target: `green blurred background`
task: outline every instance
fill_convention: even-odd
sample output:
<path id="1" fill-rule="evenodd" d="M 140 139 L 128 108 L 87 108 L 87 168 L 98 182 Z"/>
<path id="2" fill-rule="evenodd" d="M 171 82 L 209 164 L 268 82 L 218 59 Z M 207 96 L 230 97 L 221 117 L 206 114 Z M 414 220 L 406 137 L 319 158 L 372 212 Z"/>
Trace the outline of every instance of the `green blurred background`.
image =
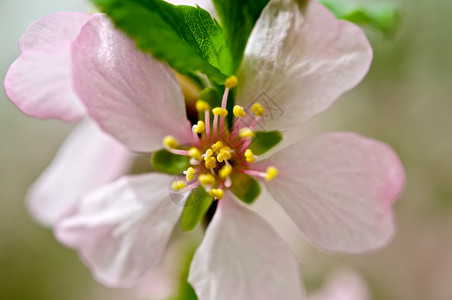
<path id="1" fill-rule="evenodd" d="M 401 0 L 397 2 L 403 14 L 401 28 L 393 38 L 387 39 L 371 31 L 369 36 L 374 47 L 375 57 L 370 73 L 359 87 L 343 96 L 329 111 L 317 117 L 304 128 L 308 135 L 327 130 L 355 131 L 391 144 L 399 154 L 407 172 L 408 180 L 404 195 L 396 204 L 397 219 L 399 231 L 393 242 L 383 250 L 371 254 L 356 256 L 335 255 L 321 252 L 310 246 L 304 246 L 300 256 L 307 288 L 313 289 L 322 283 L 329 271 L 344 266 L 358 270 L 371 290 L 374 300 L 452 300 L 452 81 L 452 1 Z M 74 125 L 51 121 L 42 121 L 26 117 L 10 103 L 2 89 L 0 96 L 0 299 L 15 300 L 130 299 L 124 291 L 106 289 L 95 283 L 74 252 L 57 243 L 49 230 L 40 226 L 31 219 L 24 204 L 24 198 L 27 188 L 51 160 L 61 143 Z M 80 0 L 23 0 L 19 2 L 0 0 L 0 74 L 3 79 L 9 66 L 18 55 L 17 41 L 29 23 L 38 18 L 55 12 L 72 10 L 89 11 L 89 4 Z"/>

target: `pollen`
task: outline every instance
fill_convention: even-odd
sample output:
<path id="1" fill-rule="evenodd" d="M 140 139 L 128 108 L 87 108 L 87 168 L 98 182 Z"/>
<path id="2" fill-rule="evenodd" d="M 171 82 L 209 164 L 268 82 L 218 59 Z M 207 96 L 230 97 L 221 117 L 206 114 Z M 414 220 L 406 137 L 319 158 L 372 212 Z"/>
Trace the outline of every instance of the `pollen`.
<path id="1" fill-rule="evenodd" d="M 215 157 L 206 157 L 205 160 L 205 167 L 209 169 L 215 168 L 216 167 L 216 163 L 217 161 Z"/>
<path id="2" fill-rule="evenodd" d="M 230 175 L 232 171 L 232 167 L 229 165 L 225 165 L 219 172 L 220 179 L 221 178 L 223 179 L 226 178 Z"/>
<path id="3" fill-rule="evenodd" d="M 166 136 L 163 140 L 163 144 L 165 148 L 170 149 L 174 149 L 178 147 L 179 145 L 178 141 L 172 136 Z"/>
<path id="4" fill-rule="evenodd" d="M 242 138 L 253 138 L 255 135 L 253 131 L 249 128 L 242 128 L 240 131 L 239 136 Z"/>
<path id="5" fill-rule="evenodd" d="M 220 152 L 217 156 L 218 163 L 219 162 L 223 162 L 225 160 L 229 160 L 232 156 L 230 152 L 229 153 L 230 149 L 229 147 L 224 147 L 224 148 L 220 150 Z"/>
<path id="6" fill-rule="evenodd" d="M 201 174 L 203 175 L 199 175 L 198 179 L 201 184 L 202 185 L 204 186 L 209 185 L 213 185 L 215 182 L 215 177 L 213 175 L 209 174 Z"/>
<path id="7" fill-rule="evenodd" d="M 211 148 L 215 154 L 218 154 L 220 151 L 224 146 L 225 145 L 221 142 L 223 141 L 217 141 Z"/>
<path id="8" fill-rule="evenodd" d="M 235 117 L 237 117 L 241 118 L 246 116 L 246 114 L 242 106 L 236 105 L 233 108 L 233 113 Z"/>
<path id="9" fill-rule="evenodd" d="M 198 121 L 196 125 L 193 125 L 193 131 L 196 133 L 202 133 L 205 129 L 205 123 L 202 121 Z"/>
<path id="10" fill-rule="evenodd" d="M 203 158 L 202 157 L 201 153 L 199 149 L 195 147 L 193 147 L 189 149 L 189 156 L 199 161 Z"/>
<path id="11" fill-rule="evenodd" d="M 229 77 L 225 80 L 225 87 L 229 89 L 231 89 L 237 86 L 238 82 L 238 78 L 235 76 L 233 75 Z"/>
<path id="12" fill-rule="evenodd" d="M 255 159 L 255 157 L 251 149 L 247 149 L 244 154 L 245 157 L 247 162 L 252 163 L 254 163 Z"/>
<path id="13" fill-rule="evenodd" d="M 204 159 L 206 160 L 211 157 L 214 155 L 212 154 L 214 154 L 212 149 L 208 149 L 208 151 L 207 149 L 204 155 Z"/>
<path id="14" fill-rule="evenodd" d="M 278 174 L 278 172 L 277 168 L 276 168 L 272 166 L 271 166 L 267 168 L 266 173 L 265 179 L 268 181 L 270 181 L 275 178 Z"/>
<path id="15" fill-rule="evenodd" d="M 209 194 L 214 197 L 218 199 L 219 200 L 221 200 L 223 197 L 224 193 L 222 189 L 213 189 L 209 191 Z"/>
<path id="16" fill-rule="evenodd" d="M 210 109 L 210 105 L 206 102 L 202 100 L 198 100 L 196 103 L 196 109 L 199 111 L 209 111 Z"/>
<path id="17" fill-rule="evenodd" d="M 177 181 L 172 182 L 171 186 L 173 190 L 179 190 L 183 189 L 186 185 L 187 184 L 183 181 L 175 180 Z"/>
<path id="18" fill-rule="evenodd" d="M 220 108 L 222 107 L 216 107 L 212 109 L 212 113 L 216 116 L 225 117 L 228 115 L 228 111 L 225 109 Z"/>
<path id="19" fill-rule="evenodd" d="M 265 111 L 265 110 L 261 104 L 259 103 L 255 103 L 254 105 L 253 103 L 252 109 L 253 113 L 257 116 L 259 117 L 264 115 Z"/>
<path id="20" fill-rule="evenodd" d="M 186 180 L 189 181 L 193 180 L 194 179 L 195 169 L 191 167 L 190 167 L 185 171 L 182 173 L 186 175 Z"/>

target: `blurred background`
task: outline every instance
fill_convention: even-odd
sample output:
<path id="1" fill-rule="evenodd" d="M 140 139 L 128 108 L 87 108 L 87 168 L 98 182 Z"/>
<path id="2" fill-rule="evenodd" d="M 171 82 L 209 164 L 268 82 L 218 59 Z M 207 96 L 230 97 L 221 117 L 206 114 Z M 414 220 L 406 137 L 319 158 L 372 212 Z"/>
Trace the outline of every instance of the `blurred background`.
<path id="1" fill-rule="evenodd" d="M 401 28 L 395 36 L 388 39 L 374 32 L 368 32 L 374 48 L 375 58 L 369 74 L 358 88 L 346 94 L 329 110 L 311 121 L 304 129 L 306 136 L 323 131 L 352 131 L 387 142 L 396 149 L 406 169 L 408 179 L 404 194 L 395 206 L 398 225 L 398 234 L 389 246 L 377 252 L 358 256 L 337 255 L 322 252 L 307 244 L 300 235 L 295 237 L 293 243 L 300 245 L 298 255 L 302 261 L 303 274 L 308 291 L 314 290 L 322 284 L 332 270 L 344 267 L 356 271 L 368 287 L 374 300 L 452 300 L 452 68 L 451 1 L 400 0 L 396 2 L 400 5 L 403 16 Z M 35 223 L 28 214 L 24 199 L 28 187 L 52 159 L 62 141 L 75 125 L 52 121 L 42 121 L 25 116 L 11 104 L 1 88 L 0 97 L 0 299 L 15 300 L 129 299 L 126 291 L 109 290 L 96 283 L 75 253 L 56 242 L 51 231 Z M 59 11 L 89 11 L 90 5 L 82 0 L 32 0 L 12 1 L 0 0 L 0 76 L 3 80 L 9 66 L 18 56 L 17 42 L 28 24 L 37 18 Z"/>

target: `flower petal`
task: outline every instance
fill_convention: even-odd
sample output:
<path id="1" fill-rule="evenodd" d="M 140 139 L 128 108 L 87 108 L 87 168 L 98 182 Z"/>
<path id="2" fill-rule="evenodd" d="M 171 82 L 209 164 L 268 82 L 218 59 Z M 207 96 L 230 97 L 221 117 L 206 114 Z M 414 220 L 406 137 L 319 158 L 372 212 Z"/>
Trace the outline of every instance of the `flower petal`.
<path id="1" fill-rule="evenodd" d="M 122 178 L 98 189 L 81 199 L 72 212 L 62 217 L 55 227 L 55 234 L 60 241 L 68 246 L 76 249 L 99 281 L 107 286 L 116 287 L 126 287 L 134 283 L 159 262 L 164 252 L 172 231 L 180 216 L 182 208 L 171 201 L 168 191 L 172 176 L 154 173 Z"/>
<path id="2" fill-rule="evenodd" d="M 393 222 L 392 205 L 402 190 L 405 180 L 404 170 L 397 156 L 391 148 L 383 143 L 354 134 L 338 132 L 323 134 L 295 144 L 277 153 L 269 159 L 257 164 L 255 168 L 263 170 L 267 166 L 272 165 L 278 167 L 279 173 L 275 180 L 265 183 L 268 190 L 287 212 L 302 231 L 317 245 L 328 250 L 356 253 L 376 249 L 383 246 L 392 238 L 395 228 Z"/>
<path id="3" fill-rule="evenodd" d="M 255 102 L 260 102 L 268 109 L 260 124 L 267 130 L 283 130 L 306 121 L 314 115 L 327 109 L 339 96 L 359 83 L 368 71 L 372 58 L 372 50 L 365 35 L 359 27 L 346 21 L 339 21 L 324 7 L 315 1 L 272 0 L 265 9 L 252 32 L 247 44 L 243 61 L 239 74 L 239 84 L 237 102 L 247 108 Z"/>
<path id="4" fill-rule="evenodd" d="M 300 268 L 298 261 L 286 245 L 267 223 L 245 208 L 240 206 L 228 195 L 219 202 L 219 206 L 207 230 L 203 241 L 196 253 L 192 262 L 189 275 L 189 281 L 194 288 L 200 300 L 245 299 L 294 299 L 298 300 L 304 298 Z"/>
<path id="5" fill-rule="evenodd" d="M 5 78 L 5 90 L 10 100 L 25 114 L 42 119 L 55 118 L 67 121 L 72 121 L 83 117 L 86 110 L 72 88 L 71 43 L 75 40 L 81 28 L 90 17 L 88 14 L 72 12 L 62 12 L 41 18 L 31 24 L 19 41 L 19 46 L 21 53 L 20 57 L 12 64 Z"/>
<path id="6" fill-rule="evenodd" d="M 146 152 L 150 152 L 162 148 L 162 140 L 165 136 L 170 134 L 177 138 L 182 144 L 191 141 L 192 137 L 191 128 L 186 116 L 184 101 L 181 90 L 172 70 L 167 66 L 148 55 L 137 50 L 132 40 L 114 28 L 110 21 L 104 15 L 98 15 L 91 18 L 89 22 L 83 27 L 79 36 L 73 46 L 73 64 L 75 89 L 87 107 L 88 112 L 100 125 L 105 131 L 110 133 L 132 150 Z"/>
<path id="7" fill-rule="evenodd" d="M 76 199 L 85 193 L 122 175 L 130 166 L 133 156 L 123 145 L 104 133 L 91 121 L 84 121 L 69 137 L 60 149 L 54 160 L 31 187 L 27 196 L 29 208 L 33 216 L 44 224 L 51 225 L 73 204 Z"/>
<path id="8" fill-rule="evenodd" d="M 365 300 L 370 299 L 369 293 L 366 284 L 361 276 L 354 271 L 346 269 L 342 269 L 333 272 L 329 277 L 327 281 L 322 288 L 309 295 L 308 299 L 311 300 Z"/>

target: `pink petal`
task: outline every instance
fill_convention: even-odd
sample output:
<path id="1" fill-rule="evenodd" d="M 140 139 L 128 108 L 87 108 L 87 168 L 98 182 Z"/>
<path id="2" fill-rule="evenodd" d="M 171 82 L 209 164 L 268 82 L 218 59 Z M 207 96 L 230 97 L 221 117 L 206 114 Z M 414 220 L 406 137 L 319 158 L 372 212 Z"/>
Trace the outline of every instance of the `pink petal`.
<path id="1" fill-rule="evenodd" d="M 366 300 L 370 299 L 369 293 L 366 284 L 362 278 L 356 272 L 349 270 L 340 270 L 335 272 L 329 276 L 328 280 L 321 289 L 312 294 L 307 298 L 310 300 Z"/>
<path id="2" fill-rule="evenodd" d="M 395 231 L 392 209 L 392 205 L 401 192 L 405 181 L 404 170 L 395 152 L 386 144 L 354 134 L 338 132 L 323 134 L 295 144 L 277 153 L 269 159 L 258 164 L 255 168 L 262 169 L 269 165 L 277 166 L 279 175 L 272 181 L 265 183 L 268 190 L 287 212 L 302 231 L 317 245 L 328 250 L 356 253 L 380 248 L 390 241 Z"/>
<path id="3" fill-rule="evenodd" d="M 60 241 L 70 247 L 77 249 L 82 258 L 100 282 L 110 287 L 123 287 L 130 286 L 143 276 L 147 271 L 157 265 L 163 255 L 172 231 L 180 216 L 182 207 L 175 204 L 169 197 L 168 190 L 172 177 L 167 175 L 154 173 L 143 175 L 126 177 L 97 189 L 83 198 L 77 204 L 73 211 L 62 217 L 55 227 L 55 234 Z"/>
<path id="4" fill-rule="evenodd" d="M 80 196 L 96 187 L 115 179 L 129 169 L 133 156 L 122 145 L 104 133 L 91 121 L 84 121 L 69 137 L 60 149 L 54 160 L 32 186 L 27 195 L 28 204 L 31 212 L 41 223 L 51 226 L 75 201 Z"/>
<path id="5" fill-rule="evenodd" d="M 272 299 L 299 300 L 304 298 L 299 262 L 281 239 L 266 222 L 245 208 L 240 206 L 231 198 L 225 197 L 220 202 L 214 217 L 207 230 L 203 241 L 196 253 L 192 262 L 189 275 L 189 281 L 194 288 L 200 300 L 211 300 Z"/>
<path id="6" fill-rule="evenodd" d="M 5 90 L 10 100 L 25 114 L 42 119 L 55 118 L 67 121 L 72 121 L 84 117 L 85 109 L 72 88 L 71 44 L 76 38 L 81 28 L 90 17 L 88 14 L 72 12 L 61 12 L 39 19 L 31 24 L 19 41 L 19 46 L 21 53 L 20 57 L 12 64 L 5 78 Z"/>
<path id="7" fill-rule="evenodd" d="M 172 70 L 167 66 L 148 55 L 136 50 L 134 43 L 128 38 L 113 27 L 109 20 L 104 15 L 98 15 L 91 18 L 89 22 L 84 26 L 77 40 L 73 45 L 73 58 L 74 80 L 75 89 L 87 107 L 89 113 L 100 125 L 104 129 L 126 145 L 132 150 L 146 152 L 150 152 L 162 148 L 162 139 L 167 135 L 173 135 L 182 143 L 190 142 L 192 137 L 190 124 L 187 120 L 182 92 Z"/>
<path id="8" fill-rule="evenodd" d="M 368 71 L 372 58 L 372 50 L 365 35 L 359 27 L 346 21 L 339 21 L 324 7 L 315 1 L 272 0 L 262 13 L 248 41 L 243 62 L 239 74 L 239 84 L 237 102 L 246 108 L 256 102 L 261 102 L 268 110 L 261 124 L 268 130 L 282 130 L 304 122 L 316 114 L 325 110 L 342 94 L 357 85 Z"/>

